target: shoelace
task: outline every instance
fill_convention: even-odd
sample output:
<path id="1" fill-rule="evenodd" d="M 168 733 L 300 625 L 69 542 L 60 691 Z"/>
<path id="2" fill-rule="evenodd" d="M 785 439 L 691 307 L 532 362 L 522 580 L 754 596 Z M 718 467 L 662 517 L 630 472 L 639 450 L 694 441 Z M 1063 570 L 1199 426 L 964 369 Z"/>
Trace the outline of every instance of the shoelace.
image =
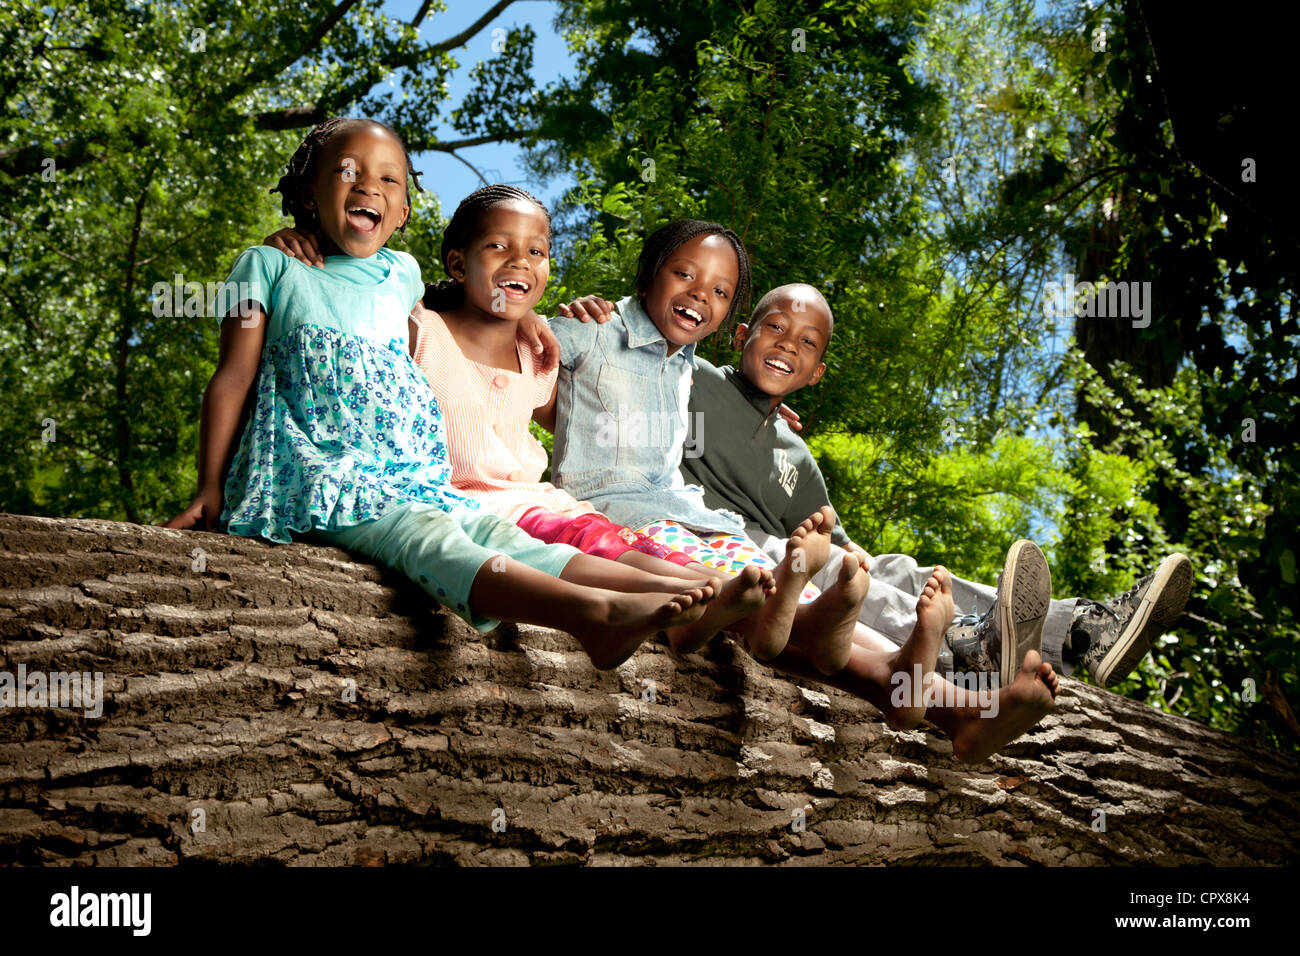
<path id="1" fill-rule="evenodd" d="M 1126 591 L 1106 602 L 1089 602 L 1088 608 L 1084 608 L 1086 613 L 1097 611 L 1106 613 L 1116 620 L 1120 619 L 1119 613 L 1115 611 L 1112 605 L 1123 604 L 1131 598 L 1136 597 L 1137 593 L 1150 583 L 1153 577 L 1149 575 L 1139 580 L 1135 585 Z"/>
<path id="2" fill-rule="evenodd" d="M 1108 614 L 1116 620 L 1120 619 L 1118 613 L 1111 607 L 1109 603 L 1099 602 L 1091 602 L 1084 610 L 1084 614 Z"/>
<path id="3" fill-rule="evenodd" d="M 1152 575 L 1147 575 L 1142 578 L 1131 588 L 1117 597 L 1113 598 L 1111 602 L 1107 602 L 1106 606 L 1109 607 L 1109 603 L 1122 603 L 1132 597 L 1135 597 L 1137 593 L 1149 584 L 1153 577 Z"/>
<path id="4" fill-rule="evenodd" d="M 1152 580 L 1152 576 L 1146 576 L 1138 581 L 1133 587 L 1107 602 L 1090 602 L 1084 610 L 1085 615 L 1092 613 L 1104 613 L 1110 615 L 1117 623 L 1121 619 L 1119 613 L 1113 609 L 1112 604 L 1120 604 L 1133 597 Z M 1087 649 L 1081 656 L 1081 660 L 1086 661 L 1096 657 L 1101 656 L 1104 645 L 1100 642 L 1092 641 Z"/>
<path id="5" fill-rule="evenodd" d="M 969 613 L 955 617 L 951 627 L 972 627 L 971 635 L 981 647 L 983 645 L 985 636 L 993 625 L 992 615 L 996 607 L 996 603 L 983 615 L 977 615 L 973 613 Z M 945 642 L 952 651 L 957 652 L 950 639 L 950 632 L 945 632 Z"/>

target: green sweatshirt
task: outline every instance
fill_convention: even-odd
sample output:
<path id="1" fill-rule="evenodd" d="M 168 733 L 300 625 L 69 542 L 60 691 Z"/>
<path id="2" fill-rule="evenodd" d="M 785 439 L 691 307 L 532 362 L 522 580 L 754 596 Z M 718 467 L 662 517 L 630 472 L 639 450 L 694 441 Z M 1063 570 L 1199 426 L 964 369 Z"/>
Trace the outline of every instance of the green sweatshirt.
<path id="1" fill-rule="evenodd" d="M 830 501 L 821 471 L 804 441 L 794 433 L 776 411 L 769 411 L 770 397 L 759 390 L 730 365 L 720 369 L 697 357 L 690 400 L 690 428 L 680 470 L 685 481 L 703 486 L 705 507 L 735 511 L 745 518 L 747 526 L 784 538 L 802 521 Z M 834 543 L 844 546 L 850 542 L 838 522 L 831 536 Z"/>

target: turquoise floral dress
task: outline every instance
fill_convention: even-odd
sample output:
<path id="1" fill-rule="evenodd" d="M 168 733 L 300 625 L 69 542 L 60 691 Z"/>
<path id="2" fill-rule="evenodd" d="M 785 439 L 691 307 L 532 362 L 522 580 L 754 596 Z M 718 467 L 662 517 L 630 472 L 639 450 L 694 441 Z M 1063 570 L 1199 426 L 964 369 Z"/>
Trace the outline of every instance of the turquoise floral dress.
<path id="1" fill-rule="evenodd" d="M 257 301 L 269 315 L 260 370 L 247 421 L 226 481 L 222 522 L 230 533 L 288 543 L 293 532 L 334 531 L 379 518 L 397 503 L 420 501 L 447 510 L 478 505 L 451 489 L 445 429 L 435 396 L 408 353 L 408 313 L 423 291 L 417 263 L 410 255 L 385 249 L 366 259 L 340 255 L 326 257 L 325 269 L 312 268 L 265 246 L 249 248 L 239 257 L 229 278 L 232 301 Z"/>

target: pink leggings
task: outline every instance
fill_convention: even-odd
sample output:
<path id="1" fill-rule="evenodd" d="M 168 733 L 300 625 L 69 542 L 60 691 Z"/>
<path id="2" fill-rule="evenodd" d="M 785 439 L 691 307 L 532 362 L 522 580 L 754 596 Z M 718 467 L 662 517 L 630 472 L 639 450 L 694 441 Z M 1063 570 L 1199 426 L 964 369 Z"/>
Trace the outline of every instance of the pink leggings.
<path id="1" fill-rule="evenodd" d="M 694 563 L 696 559 L 673 549 L 649 537 L 614 523 L 601 514 L 593 512 L 573 517 L 559 514 L 537 507 L 529 510 L 517 520 L 517 525 L 531 536 L 544 542 L 568 544 L 586 554 L 616 560 L 628 551 L 635 550 L 683 566 Z"/>

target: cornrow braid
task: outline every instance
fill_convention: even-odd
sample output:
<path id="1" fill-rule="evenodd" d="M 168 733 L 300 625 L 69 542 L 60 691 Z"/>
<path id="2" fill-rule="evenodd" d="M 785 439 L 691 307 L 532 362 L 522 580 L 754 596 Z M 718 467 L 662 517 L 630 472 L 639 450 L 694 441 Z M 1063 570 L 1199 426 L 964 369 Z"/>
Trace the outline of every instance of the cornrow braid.
<path id="1" fill-rule="evenodd" d="M 749 257 L 738 235 L 733 231 L 718 223 L 691 219 L 677 219 L 659 228 L 645 242 L 640 253 L 636 278 L 636 291 L 639 296 L 644 296 L 661 268 L 677 249 L 698 236 L 711 233 L 725 238 L 732 246 L 738 260 L 738 281 L 729 309 L 721 327 L 729 329 L 737 312 L 747 308 L 751 292 L 751 270 Z"/>
<path id="2" fill-rule="evenodd" d="M 337 136 L 364 125 L 377 127 L 389 133 L 402 147 L 407 167 L 406 205 L 411 206 L 411 183 L 415 185 L 416 191 L 423 192 L 419 179 L 420 174 L 414 169 L 404 143 L 394 130 L 382 122 L 364 118 L 335 117 L 324 121 L 311 130 L 290 159 L 285 172 L 270 192 L 282 194 L 282 214 L 293 217 L 296 228 L 318 229 L 317 211 L 306 208 L 304 203 L 317 173 L 319 158 L 325 146 Z M 405 223 L 399 229 L 404 231 Z"/>
<path id="3" fill-rule="evenodd" d="M 550 238 L 551 216 L 546 206 L 530 193 L 517 187 L 505 184 L 494 184 L 482 187 L 462 200 L 444 231 L 439 254 L 444 271 L 448 271 L 449 254 L 453 251 L 466 249 L 471 243 L 480 225 L 481 217 L 491 208 L 506 202 L 523 201 L 535 204 L 546 217 L 548 239 Z M 452 277 L 437 283 L 427 285 L 423 301 L 426 308 L 436 311 L 458 308 L 464 301 L 464 287 Z"/>

